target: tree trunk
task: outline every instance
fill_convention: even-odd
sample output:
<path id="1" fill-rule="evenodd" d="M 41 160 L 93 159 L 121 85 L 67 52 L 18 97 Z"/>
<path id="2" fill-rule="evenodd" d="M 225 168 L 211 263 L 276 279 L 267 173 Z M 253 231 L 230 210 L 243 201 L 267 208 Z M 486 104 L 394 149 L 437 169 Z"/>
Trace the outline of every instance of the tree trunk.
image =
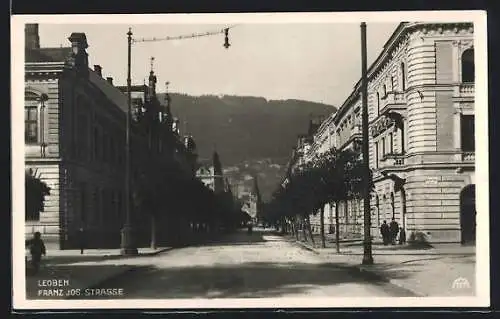
<path id="1" fill-rule="evenodd" d="M 340 234 L 339 215 L 339 201 L 336 201 L 335 204 L 335 229 L 336 247 L 337 253 L 340 253 Z"/>
<path id="2" fill-rule="evenodd" d="M 153 250 L 157 248 L 156 235 L 156 217 L 153 213 L 151 216 L 151 237 L 150 246 Z"/>
<path id="3" fill-rule="evenodd" d="M 306 222 L 308 232 L 312 242 L 313 248 L 315 245 L 315 243 L 312 231 L 310 222 L 310 218 L 308 214 Z"/>
<path id="4" fill-rule="evenodd" d="M 344 212 L 346 227 L 345 226 L 346 232 L 346 234 L 349 234 L 351 231 L 352 230 L 350 226 L 349 228 L 349 224 L 350 220 L 348 216 L 349 216 L 348 209 L 348 202 L 346 199 L 344 202 Z"/>
<path id="5" fill-rule="evenodd" d="M 324 206 L 323 206 L 320 211 L 320 226 L 321 242 L 321 246 L 322 248 L 326 248 L 325 236 L 324 227 Z"/>
<path id="6" fill-rule="evenodd" d="M 301 221 L 302 232 L 304 239 L 305 242 L 309 241 L 307 239 L 306 228 L 306 224 L 304 216 L 303 218 L 302 216 Z"/>
<path id="7" fill-rule="evenodd" d="M 293 224 L 296 240 L 299 241 L 299 233 L 298 222 L 296 218 L 293 220 Z"/>

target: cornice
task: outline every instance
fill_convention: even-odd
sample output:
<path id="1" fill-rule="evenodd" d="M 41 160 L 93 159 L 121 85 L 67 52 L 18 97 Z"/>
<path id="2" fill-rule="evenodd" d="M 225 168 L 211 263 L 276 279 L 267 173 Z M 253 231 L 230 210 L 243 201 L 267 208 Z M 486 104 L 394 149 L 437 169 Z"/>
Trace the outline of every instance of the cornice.
<path id="1" fill-rule="evenodd" d="M 404 45 L 404 42 L 409 40 L 410 33 L 414 32 L 418 30 L 424 35 L 441 34 L 450 30 L 455 33 L 466 32 L 473 32 L 473 23 L 469 22 L 435 23 L 423 22 L 401 22 L 383 47 L 382 51 L 374 62 L 369 67 L 367 71 L 367 77 L 368 83 L 375 78 L 379 73 L 383 71 L 387 62 L 394 58 L 399 49 Z M 335 114 L 334 123 L 338 124 L 339 120 L 346 111 L 348 109 L 352 106 L 352 102 L 359 98 L 361 87 L 361 80 L 360 78 L 354 86 L 353 90 Z"/>

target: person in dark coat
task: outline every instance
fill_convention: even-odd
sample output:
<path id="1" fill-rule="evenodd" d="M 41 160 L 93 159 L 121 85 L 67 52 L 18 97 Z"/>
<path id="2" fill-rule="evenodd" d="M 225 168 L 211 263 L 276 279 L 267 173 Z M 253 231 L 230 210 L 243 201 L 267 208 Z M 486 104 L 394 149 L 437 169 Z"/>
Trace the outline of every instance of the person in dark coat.
<path id="1" fill-rule="evenodd" d="M 39 271 L 39 269 L 41 261 L 41 257 L 42 255 L 46 256 L 46 248 L 42 239 L 41 240 L 41 236 L 40 232 L 35 232 L 33 237 L 29 242 L 30 253 L 32 258 L 31 263 L 32 261 L 33 270 L 35 274 Z"/>
<path id="2" fill-rule="evenodd" d="M 390 241 L 393 246 L 396 242 L 397 236 L 399 232 L 399 226 L 397 222 L 395 220 L 393 217 L 389 227 L 390 229 Z"/>
<path id="3" fill-rule="evenodd" d="M 384 220 L 381 226 L 380 225 L 380 230 L 383 240 L 383 244 L 386 245 L 388 244 L 389 240 L 390 233 L 389 226 L 385 220 Z"/>
<path id="4" fill-rule="evenodd" d="M 405 231 L 401 226 L 399 234 L 399 244 L 402 245 L 406 243 L 406 235 Z"/>

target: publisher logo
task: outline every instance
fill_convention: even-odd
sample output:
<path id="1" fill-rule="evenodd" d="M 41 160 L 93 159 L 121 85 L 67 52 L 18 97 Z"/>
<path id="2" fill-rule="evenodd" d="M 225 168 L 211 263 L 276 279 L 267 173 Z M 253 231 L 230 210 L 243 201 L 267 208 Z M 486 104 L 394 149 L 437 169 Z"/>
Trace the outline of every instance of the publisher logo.
<path id="1" fill-rule="evenodd" d="M 470 283 L 469 282 L 466 278 L 462 277 L 459 277 L 453 281 L 452 286 L 453 289 L 470 289 L 471 287 Z"/>

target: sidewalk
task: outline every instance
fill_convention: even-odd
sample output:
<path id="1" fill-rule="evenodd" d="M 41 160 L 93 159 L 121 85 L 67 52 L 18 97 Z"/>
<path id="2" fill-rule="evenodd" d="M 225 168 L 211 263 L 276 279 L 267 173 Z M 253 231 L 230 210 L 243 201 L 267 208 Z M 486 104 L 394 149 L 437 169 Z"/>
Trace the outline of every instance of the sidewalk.
<path id="1" fill-rule="evenodd" d="M 372 247 L 372 253 L 374 261 L 374 265 L 362 265 L 363 251 L 362 241 L 340 242 L 340 253 L 336 252 L 335 243 L 324 248 L 318 248 L 320 242 L 316 241 L 316 247 L 313 248 L 311 243 L 297 242 L 294 238 L 287 236 L 288 239 L 305 248 L 334 263 L 362 272 L 373 275 L 390 283 L 411 291 L 418 296 L 473 296 L 475 292 L 475 246 L 462 246 L 458 244 L 436 244 L 433 248 L 423 249 L 410 248 L 406 246 L 393 245 L 385 246 L 375 242 Z"/>
<path id="2" fill-rule="evenodd" d="M 136 268 L 130 265 L 114 265 L 94 263 L 88 264 L 76 264 L 82 262 L 93 261 L 97 262 L 112 259 L 138 258 L 146 256 L 152 256 L 171 249 L 170 247 L 163 247 L 155 250 L 148 248 L 138 248 L 138 255 L 132 256 L 124 256 L 120 255 L 120 249 L 93 249 L 85 250 L 83 255 L 80 254 L 80 250 L 49 250 L 47 256 L 43 259 L 41 269 L 37 275 L 26 275 L 26 299 L 66 299 L 71 291 L 78 291 L 82 292 L 86 289 L 91 288 L 98 288 L 104 282 Z M 62 280 L 63 285 L 51 286 L 54 280 Z M 64 296 L 60 296 L 60 288 Z"/>

